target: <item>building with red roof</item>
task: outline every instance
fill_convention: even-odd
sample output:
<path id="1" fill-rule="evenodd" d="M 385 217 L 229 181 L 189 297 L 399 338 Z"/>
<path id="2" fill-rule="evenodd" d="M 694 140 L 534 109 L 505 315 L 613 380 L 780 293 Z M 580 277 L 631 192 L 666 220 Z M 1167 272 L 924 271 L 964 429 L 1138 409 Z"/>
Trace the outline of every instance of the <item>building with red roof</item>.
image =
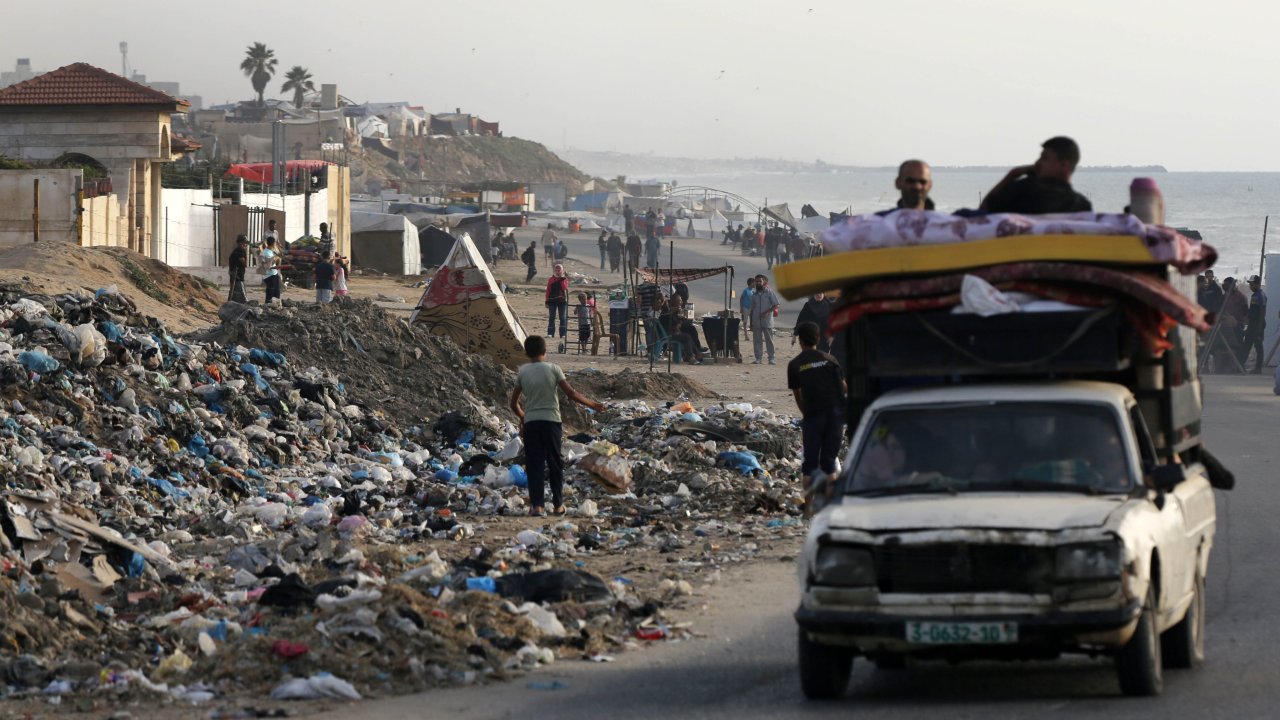
<path id="1" fill-rule="evenodd" d="M 122 245 L 156 258 L 156 241 L 159 235 L 161 165 L 200 147 L 192 140 L 171 135 L 170 114 L 187 112 L 188 103 L 150 87 L 86 63 L 74 63 L 0 89 L 0 154 L 39 166 L 58 166 L 67 162 L 99 168 L 107 182 L 98 185 L 110 188 L 110 202 L 88 203 L 90 233 L 78 232 L 80 243 L 87 245 Z"/>

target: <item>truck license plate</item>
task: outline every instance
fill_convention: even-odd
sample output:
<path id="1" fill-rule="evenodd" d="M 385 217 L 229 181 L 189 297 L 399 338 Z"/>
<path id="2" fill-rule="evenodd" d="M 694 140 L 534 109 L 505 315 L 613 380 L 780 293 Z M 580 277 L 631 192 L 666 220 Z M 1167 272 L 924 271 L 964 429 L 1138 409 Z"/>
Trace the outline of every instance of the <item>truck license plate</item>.
<path id="1" fill-rule="evenodd" d="M 1013 622 L 995 623 L 952 623 L 911 621 L 906 623 L 905 639 L 910 643 L 931 644 L 1003 644 L 1016 643 L 1018 638 L 1017 623 Z"/>

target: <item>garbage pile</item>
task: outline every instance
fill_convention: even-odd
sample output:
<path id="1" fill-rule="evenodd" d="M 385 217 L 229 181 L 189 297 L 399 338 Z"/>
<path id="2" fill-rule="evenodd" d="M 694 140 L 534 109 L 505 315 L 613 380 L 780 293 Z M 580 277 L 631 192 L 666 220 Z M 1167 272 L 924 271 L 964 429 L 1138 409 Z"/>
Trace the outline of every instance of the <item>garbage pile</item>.
<path id="1" fill-rule="evenodd" d="M 367 302 L 275 308 L 225 307 L 233 319 L 213 330 L 182 338 L 139 316 L 119 293 L 43 296 L 0 285 L 0 476 L 0 697 L 101 694 L 201 702 L 247 695 L 282 700 L 323 697 L 356 698 L 495 679 L 567 658 L 602 659 L 633 644 L 682 637 L 691 631 L 666 616 L 729 563 L 749 559 L 770 543 L 799 535 L 795 422 L 746 404 L 616 403 L 566 442 L 568 518 L 527 518 L 523 449 L 515 427 L 500 409 L 511 382 L 509 371 L 409 327 Z"/>
<path id="2" fill-rule="evenodd" d="M 224 310 L 224 323 L 192 337 L 197 341 L 260 348 L 270 352 L 288 354 L 296 365 L 313 366 L 333 374 L 346 387 L 348 396 L 361 405 L 383 411 L 391 420 L 409 426 L 462 407 L 487 407 L 512 420 L 506 409 L 515 375 L 485 356 L 469 354 L 449 339 L 431 334 L 410 324 L 404 318 L 390 314 L 368 299 L 347 299 L 337 304 L 320 306 L 286 301 L 282 307 L 235 306 L 230 323 Z"/>

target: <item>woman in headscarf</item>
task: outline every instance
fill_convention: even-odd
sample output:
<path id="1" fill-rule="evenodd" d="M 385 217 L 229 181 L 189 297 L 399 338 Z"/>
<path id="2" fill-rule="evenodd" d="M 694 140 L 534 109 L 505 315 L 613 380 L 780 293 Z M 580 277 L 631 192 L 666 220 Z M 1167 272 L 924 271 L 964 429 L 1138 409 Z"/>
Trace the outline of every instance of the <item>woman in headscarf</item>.
<path id="1" fill-rule="evenodd" d="M 552 276 L 548 279 L 545 294 L 545 303 L 548 310 L 548 319 L 547 338 L 555 337 L 556 319 L 559 318 L 560 330 L 559 334 L 560 340 L 559 352 L 564 352 L 567 329 L 567 314 L 569 291 L 569 280 L 566 275 L 563 264 L 557 263 L 554 267 Z"/>
<path id="2" fill-rule="evenodd" d="M 831 352 L 831 340 L 828 329 L 828 324 L 833 305 L 832 301 L 826 298 L 824 293 L 820 292 L 813 295 L 804 305 L 798 315 L 795 327 L 793 331 L 792 346 L 796 344 L 796 331 L 802 323 L 812 322 L 818 326 L 820 331 L 818 346 L 818 350 L 825 353 Z"/>

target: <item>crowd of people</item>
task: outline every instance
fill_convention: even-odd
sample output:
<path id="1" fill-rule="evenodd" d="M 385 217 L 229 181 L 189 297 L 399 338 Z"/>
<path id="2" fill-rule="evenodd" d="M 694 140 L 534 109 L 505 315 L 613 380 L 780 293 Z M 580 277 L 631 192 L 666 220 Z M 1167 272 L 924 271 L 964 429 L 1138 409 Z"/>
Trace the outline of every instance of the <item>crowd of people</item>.
<path id="1" fill-rule="evenodd" d="M 1247 280 L 1248 296 L 1240 289 L 1235 277 L 1227 277 L 1219 284 L 1213 271 L 1209 269 L 1197 277 L 1197 301 L 1206 311 L 1216 316 L 1214 328 L 1202 334 L 1202 342 L 1206 344 L 1208 352 L 1205 372 L 1249 372 L 1260 375 L 1266 362 L 1263 340 L 1265 333 L 1267 298 L 1261 287 L 1261 277 L 1255 274 Z M 1252 370 L 1247 370 L 1251 354 L 1254 359 Z"/>
<path id="2" fill-rule="evenodd" d="M 243 303 L 247 302 L 246 278 L 251 267 L 256 269 L 264 289 L 264 303 L 279 302 L 282 296 L 284 281 L 282 270 L 297 264 L 313 266 L 312 277 L 316 302 L 323 305 L 332 302 L 334 298 L 348 295 L 347 278 L 350 272 L 349 260 L 336 251 L 335 239 L 327 223 L 320 223 L 318 235 L 314 243 L 303 248 L 280 239 L 275 220 L 270 220 L 261 240 L 252 243 L 246 234 L 237 235 L 236 246 L 228 256 L 229 290 L 228 300 Z"/>
<path id="3" fill-rule="evenodd" d="M 810 240 L 795 229 L 774 223 L 765 228 L 760 223 L 750 226 L 745 226 L 740 222 L 735 229 L 731 224 L 721 231 L 722 239 L 721 245 L 739 249 L 743 255 L 755 257 L 763 256 L 769 269 L 775 265 L 809 258 L 821 253 L 821 245 Z"/>

